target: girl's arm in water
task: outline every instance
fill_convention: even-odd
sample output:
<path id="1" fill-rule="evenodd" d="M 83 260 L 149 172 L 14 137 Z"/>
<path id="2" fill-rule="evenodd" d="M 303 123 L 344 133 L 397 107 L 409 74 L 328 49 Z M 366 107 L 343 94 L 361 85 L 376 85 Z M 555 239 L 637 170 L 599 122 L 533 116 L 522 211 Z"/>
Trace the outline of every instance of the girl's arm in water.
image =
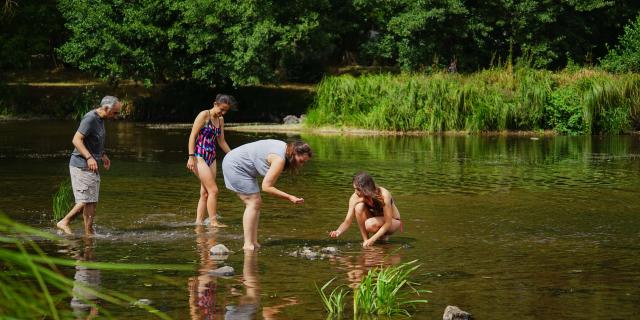
<path id="1" fill-rule="evenodd" d="M 224 119 L 223 117 L 219 117 L 219 123 L 221 131 L 221 133 L 217 138 L 218 145 L 219 145 L 222 150 L 226 153 L 230 152 L 231 149 L 225 139 L 224 132 Z"/>
<path id="2" fill-rule="evenodd" d="M 355 215 L 355 204 L 358 198 L 354 192 L 349 200 L 348 211 L 344 221 L 341 224 L 336 230 L 330 232 L 329 235 L 332 238 L 337 238 L 342 234 L 347 231 L 351 224 Z"/>

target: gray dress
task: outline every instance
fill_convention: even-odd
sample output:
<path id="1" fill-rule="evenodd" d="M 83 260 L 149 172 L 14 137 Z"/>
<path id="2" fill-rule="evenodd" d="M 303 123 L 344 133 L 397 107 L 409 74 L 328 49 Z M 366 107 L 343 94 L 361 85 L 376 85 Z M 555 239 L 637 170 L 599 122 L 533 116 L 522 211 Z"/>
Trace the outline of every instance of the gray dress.
<path id="1" fill-rule="evenodd" d="M 245 194 L 251 194 L 261 192 L 257 182 L 257 176 L 265 176 L 270 166 L 266 159 L 269 154 L 274 154 L 285 160 L 286 143 L 279 140 L 267 139 L 269 140 L 260 140 L 240 146 L 230 151 L 224 158 L 222 165 L 222 169 L 226 188 L 238 193 Z"/>

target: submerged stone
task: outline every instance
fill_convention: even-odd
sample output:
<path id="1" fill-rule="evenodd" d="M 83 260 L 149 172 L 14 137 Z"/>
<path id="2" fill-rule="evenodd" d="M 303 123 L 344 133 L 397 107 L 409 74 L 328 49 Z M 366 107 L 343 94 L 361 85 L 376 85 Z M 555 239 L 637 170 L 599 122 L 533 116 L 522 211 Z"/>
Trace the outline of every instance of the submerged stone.
<path id="1" fill-rule="evenodd" d="M 209 271 L 208 273 L 215 276 L 233 276 L 235 272 L 234 271 L 233 267 L 229 266 L 224 266 L 217 269 Z"/>
<path id="2" fill-rule="evenodd" d="M 227 255 L 231 252 L 230 251 L 225 245 L 221 244 L 218 244 L 209 249 L 212 255 Z"/>
<path id="3" fill-rule="evenodd" d="M 338 249 L 334 247 L 325 247 L 320 250 L 321 253 L 332 255 L 336 254 L 338 251 Z"/>
<path id="4" fill-rule="evenodd" d="M 148 305 L 146 306 L 151 305 L 152 301 L 149 299 L 140 299 L 132 303 L 132 305 L 137 306 Z"/>

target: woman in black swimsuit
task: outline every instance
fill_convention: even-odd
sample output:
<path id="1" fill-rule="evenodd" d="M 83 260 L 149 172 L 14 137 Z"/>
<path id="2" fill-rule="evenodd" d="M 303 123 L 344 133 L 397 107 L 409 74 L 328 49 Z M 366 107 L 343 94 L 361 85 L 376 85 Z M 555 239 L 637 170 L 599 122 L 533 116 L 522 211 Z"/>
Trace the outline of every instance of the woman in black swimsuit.
<path id="1" fill-rule="evenodd" d="M 349 199 L 349 206 L 346 218 L 337 230 L 329 232 L 330 237 L 337 238 L 347 230 L 355 217 L 363 240 L 362 246 L 367 247 L 371 245 L 381 238 L 385 240 L 392 234 L 398 230 L 402 230 L 402 225 L 399 212 L 391 193 L 386 189 L 376 185 L 372 177 L 367 172 L 360 172 L 354 176 L 353 181 L 354 192 Z M 373 234 L 370 238 L 368 234 Z"/>

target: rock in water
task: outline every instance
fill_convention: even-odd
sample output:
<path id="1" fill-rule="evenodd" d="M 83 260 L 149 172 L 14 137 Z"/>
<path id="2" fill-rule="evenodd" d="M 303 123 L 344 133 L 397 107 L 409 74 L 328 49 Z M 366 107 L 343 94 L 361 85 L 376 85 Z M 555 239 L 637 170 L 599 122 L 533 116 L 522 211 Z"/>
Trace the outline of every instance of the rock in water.
<path id="1" fill-rule="evenodd" d="M 455 306 L 447 306 L 444 312 L 443 316 L 443 320 L 471 320 L 473 319 L 471 314 L 462 310 L 459 308 Z"/>
<path id="2" fill-rule="evenodd" d="M 321 253 L 332 255 L 335 255 L 337 252 L 338 251 L 337 248 L 329 246 L 330 247 L 325 247 L 320 250 Z"/>
<path id="3" fill-rule="evenodd" d="M 230 251 L 225 245 L 221 244 L 218 244 L 209 249 L 212 255 L 227 255 L 231 252 Z"/>
<path id="4" fill-rule="evenodd" d="M 229 266 L 225 266 L 214 270 L 209 271 L 208 273 L 215 276 L 232 276 L 234 275 L 234 271 L 233 267 Z"/>
<path id="5" fill-rule="evenodd" d="M 300 123 L 300 119 L 294 115 L 286 115 L 283 120 L 283 124 L 296 124 Z"/>

